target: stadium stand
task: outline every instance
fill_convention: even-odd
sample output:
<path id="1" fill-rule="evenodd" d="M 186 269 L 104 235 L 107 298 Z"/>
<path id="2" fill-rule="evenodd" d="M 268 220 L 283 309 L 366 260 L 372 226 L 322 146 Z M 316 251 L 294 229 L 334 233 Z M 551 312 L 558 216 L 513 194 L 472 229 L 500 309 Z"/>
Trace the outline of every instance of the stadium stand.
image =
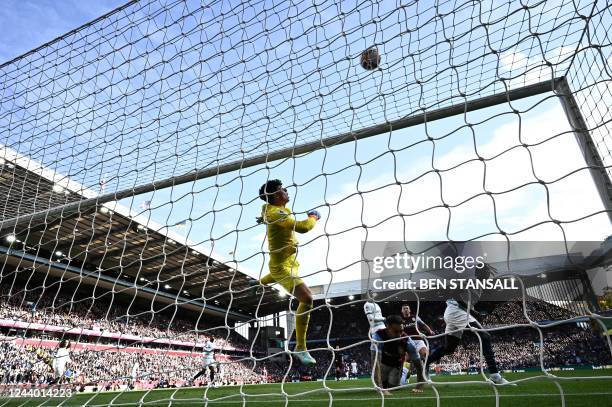
<path id="1" fill-rule="evenodd" d="M 79 340 L 74 345 L 69 370 L 72 383 L 82 389 L 112 390 L 130 385 L 130 371 L 138 359 L 143 376 L 134 386 L 139 388 L 172 387 L 207 384 L 206 379 L 190 384 L 189 379 L 200 367 L 202 355 L 198 346 L 208 337 L 214 338 L 224 370 L 222 384 L 258 383 L 281 381 L 286 372 L 291 380 L 316 380 L 325 376 L 334 377 L 336 364 L 341 366 L 341 378 L 345 378 L 351 361 L 356 360 L 360 374 L 369 374 L 370 368 L 368 354 L 367 323 L 365 318 L 352 318 L 361 302 L 338 303 L 332 316 L 334 323 L 329 337 L 336 354 L 326 349 L 329 312 L 322 307 L 312 315 L 313 336 L 311 347 L 319 360 L 316 366 L 293 365 L 291 369 L 286 361 L 261 360 L 254 364 L 248 357 L 248 347 L 245 340 L 238 335 L 227 336 L 211 330 L 199 335 L 182 333 L 180 322 L 173 331 L 163 328 L 168 322 L 161 313 L 128 322 L 109 321 L 102 302 L 99 309 L 82 307 L 71 310 L 63 307 L 45 308 L 48 303 L 42 295 L 37 309 L 31 308 L 31 302 L 19 297 L 2 296 L 0 316 L 2 321 L 11 321 L 12 325 L 3 324 L 1 330 L 6 335 L 2 338 L 1 383 L 26 383 L 42 385 L 51 379 L 50 367 L 36 353 L 49 354 L 61 338 L 70 336 Z M 544 368 L 562 367 L 572 365 L 604 365 L 612 363 L 605 340 L 591 331 L 588 325 L 573 323 L 544 328 Z M 539 367 L 539 338 L 537 330 L 526 327 L 517 329 L 504 329 L 494 332 L 494 348 L 501 367 L 506 370 L 513 370 Z M 522 313 L 521 303 L 500 303 L 482 318 L 486 327 L 502 327 L 519 320 Z M 480 366 L 478 342 L 474 335 L 469 335 L 469 339 L 452 357 L 445 361 L 445 365 L 457 364 L 463 371 L 476 371 Z M 569 311 L 541 301 L 527 302 L 529 310 L 543 320 L 566 319 Z M 441 332 L 441 303 L 422 303 L 420 315 L 437 333 Z M 70 331 L 76 327 L 88 327 L 101 332 L 113 332 L 119 334 L 112 338 L 80 333 L 71 336 Z M 380 303 L 385 314 L 398 312 L 399 302 Z M 194 340 L 189 343 L 178 340 L 160 340 L 174 334 L 183 341 Z M 157 340 L 151 341 L 133 334 L 141 332 Z M 439 345 L 439 339 L 430 339 L 430 346 Z M 33 324 L 41 324 L 47 328 L 40 330 L 33 328 Z M 51 325 L 63 328 L 59 331 L 51 330 Z M 184 321 L 185 326 L 193 326 L 194 322 Z M 62 297 L 55 297 L 57 303 L 62 303 Z"/>
<path id="2" fill-rule="evenodd" d="M 13 226 L 3 225 L 0 232 L 4 245 L 0 246 L 0 259 L 3 265 L 3 286 L 16 286 L 13 280 L 28 281 L 27 289 L 55 283 L 61 278 L 63 284 L 72 283 L 80 287 L 89 285 L 97 289 L 99 295 L 125 296 L 136 301 L 152 302 L 224 318 L 247 320 L 251 319 L 258 303 L 260 314 L 266 315 L 278 309 L 279 303 L 287 303 L 273 290 L 267 290 L 262 299 L 251 295 L 248 288 L 252 278 L 238 270 L 235 263 L 224 258 L 207 245 L 194 243 L 174 232 L 171 225 L 163 226 L 152 221 L 147 214 L 147 209 L 136 212 L 115 201 L 76 213 L 46 217 L 43 221 L 23 221 Z M 72 202 L 96 196 L 104 191 L 93 191 L 4 146 L 0 146 L 3 159 L 0 180 L 5 196 L 0 205 L 4 218 L 25 214 L 64 202 Z M 23 196 L 24 191 L 32 192 Z"/>
<path id="3" fill-rule="evenodd" d="M 288 307 L 288 299 L 280 298 L 275 290 L 265 290 L 262 296 L 250 294 L 251 278 L 208 248 L 183 239 L 168 228 L 156 224 L 141 213 L 135 213 L 115 202 L 70 215 L 50 217 L 39 223 L 20 224 L 0 232 L 6 246 L 0 246 L 0 258 L 3 262 L 0 298 L 0 330 L 2 334 L 0 362 L 0 383 L 45 386 L 53 379 L 49 363 L 44 361 L 62 339 L 70 339 L 74 345 L 68 370 L 70 384 L 82 390 L 110 390 L 132 386 L 137 388 L 176 387 L 208 384 L 206 377 L 194 383 L 189 380 L 201 367 L 202 348 L 207 338 L 213 338 L 224 370 L 220 384 L 260 383 L 282 381 L 286 374 L 290 380 L 315 380 L 327 376 L 347 377 L 350 362 L 356 361 L 360 375 L 370 373 L 367 319 L 353 317 L 362 314 L 362 302 L 339 295 L 328 304 L 319 296 L 311 319 L 309 345 L 319 362 L 316 366 L 289 365 L 285 359 L 263 359 L 263 351 L 235 332 L 233 323 L 254 320 L 254 310 L 260 316 L 273 314 Z M 97 194 L 5 148 L 4 156 L 13 158 L 3 163 L 2 182 L 10 186 L 3 210 L 7 218 L 68 202 L 74 202 Z M 494 347 L 501 367 L 507 370 L 540 367 L 538 331 L 530 328 L 516 328 L 516 323 L 528 323 L 520 303 L 510 302 L 497 305 L 485 313 L 483 322 L 487 328 L 513 325 L 516 329 L 495 331 Z M 543 364 L 547 368 L 579 364 L 602 365 L 612 363 L 605 341 L 587 326 L 574 323 L 544 328 Z M 576 315 L 572 311 L 535 298 L 528 298 L 526 311 L 531 319 L 540 323 L 571 318 Z M 457 366 L 464 371 L 479 369 L 480 363 L 477 340 L 473 336 L 444 364 Z M 437 333 L 442 332 L 443 302 L 421 303 L 419 314 Z M 398 312 L 399 303 L 388 301 L 380 304 L 385 315 Z M 143 376 L 135 382 L 130 381 L 130 373 L 137 360 Z M 32 191 L 29 200 L 19 201 L 22 191 Z M 439 345 L 439 338 L 432 338 L 430 346 Z M 229 325 L 221 321 L 227 316 Z"/>

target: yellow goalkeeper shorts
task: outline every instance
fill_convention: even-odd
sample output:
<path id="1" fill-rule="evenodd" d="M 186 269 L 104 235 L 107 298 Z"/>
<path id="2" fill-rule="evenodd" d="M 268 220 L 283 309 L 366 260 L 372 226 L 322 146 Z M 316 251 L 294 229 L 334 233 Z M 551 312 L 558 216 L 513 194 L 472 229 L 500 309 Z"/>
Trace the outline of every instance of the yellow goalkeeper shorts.
<path id="1" fill-rule="evenodd" d="M 271 257 L 269 264 L 270 273 L 274 280 L 282 286 L 290 293 L 293 293 L 294 288 L 304 283 L 304 282 L 298 275 L 299 264 L 294 254 L 278 261 Z"/>

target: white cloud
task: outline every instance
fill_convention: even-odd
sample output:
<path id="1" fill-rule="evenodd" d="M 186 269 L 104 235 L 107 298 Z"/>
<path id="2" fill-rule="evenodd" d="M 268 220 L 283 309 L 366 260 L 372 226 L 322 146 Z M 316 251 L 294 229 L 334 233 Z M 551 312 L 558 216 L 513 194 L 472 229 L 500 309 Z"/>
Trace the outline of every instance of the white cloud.
<path id="1" fill-rule="evenodd" d="M 505 83 L 510 88 L 516 88 L 540 82 L 549 79 L 551 75 L 551 69 L 546 66 L 542 58 L 537 55 L 531 58 L 519 51 L 513 50 L 501 54 L 500 59 L 500 73 L 502 77 L 509 78 L 513 78 Z"/>

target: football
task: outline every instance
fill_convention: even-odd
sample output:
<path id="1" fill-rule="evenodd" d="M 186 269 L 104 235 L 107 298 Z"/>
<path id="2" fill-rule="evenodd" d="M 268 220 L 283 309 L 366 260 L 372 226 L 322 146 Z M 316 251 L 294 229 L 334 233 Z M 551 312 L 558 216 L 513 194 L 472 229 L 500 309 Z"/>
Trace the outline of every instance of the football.
<path id="1" fill-rule="evenodd" d="M 360 60 L 361 65 L 364 69 L 368 70 L 372 70 L 376 69 L 380 65 L 381 57 L 376 47 L 372 46 L 362 52 Z"/>

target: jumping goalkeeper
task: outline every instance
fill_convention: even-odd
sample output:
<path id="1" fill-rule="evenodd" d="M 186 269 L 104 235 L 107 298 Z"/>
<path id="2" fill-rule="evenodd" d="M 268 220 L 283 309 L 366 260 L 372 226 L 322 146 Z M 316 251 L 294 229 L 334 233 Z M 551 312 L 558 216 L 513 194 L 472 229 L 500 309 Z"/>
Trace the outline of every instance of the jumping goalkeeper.
<path id="1" fill-rule="evenodd" d="M 259 197 L 266 202 L 262 207 L 262 214 L 258 221 L 266 224 L 270 255 L 269 266 L 270 273 L 262 277 L 259 283 L 265 285 L 277 282 L 296 297 L 299 302 L 296 314 L 296 339 L 295 356 L 305 365 L 315 364 L 316 360 L 308 352 L 306 346 L 306 335 L 313 303 L 312 293 L 307 285 L 298 275 L 299 264 L 296 258 L 298 242 L 294 232 L 305 233 L 313 229 L 320 217 L 319 211 L 312 210 L 307 213 L 308 217 L 306 220 L 296 221 L 291 212 L 285 205 L 289 202 L 289 196 L 281 181 L 276 179 L 267 181 L 259 190 Z"/>

